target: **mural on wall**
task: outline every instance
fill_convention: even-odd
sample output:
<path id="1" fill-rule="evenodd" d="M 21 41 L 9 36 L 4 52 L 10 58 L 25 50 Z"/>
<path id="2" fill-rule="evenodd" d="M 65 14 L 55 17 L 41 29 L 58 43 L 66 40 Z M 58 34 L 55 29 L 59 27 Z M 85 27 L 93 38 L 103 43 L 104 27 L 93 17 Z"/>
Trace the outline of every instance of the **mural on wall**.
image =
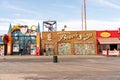
<path id="1" fill-rule="evenodd" d="M 74 46 L 75 54 L 83 54 L 83 52 L 82 48 L 83 44 L 81 43 L 74 43 Z"/>
<path id="2" fill-rule="evenodd" d="M 71 47 L 70 49 L 70 43 L 58 43 L 58 54 L 61 55 L 66 55 L 71 54 L 71 49 L 70 51 Z"/>
<path id="3" fill-rule="evenodd" d="M 47 36 L 47 40 L 50 41 L 52 40 L 52 34 L 50 32 Z"/>
<path id="4" fill-rule="evenodd" d="M 94 43 L 85 43 L 85 50 L 86 52 L 84 53 L 89 54 L 94 54 L 95 52 Z"/>
<path id="5" fill-rule="evenodd" d="M 95 43 L 96 45 L 96 32 L 94 31 L 58 31 L 54 32 L 42 32 L 42 44 L 43 44 L 42 46 L 43 50 L 44 50 L 46 42 L 54 42 L 54 49 L 56 53 L 56 54 L 61 55 L 65 55 L 76 54 L 80 55 L 81 53 L 81 55 L 86 54 L 96 54 L 93 52 L 96 52 Z"/>
<path id="6" fill-rule="evenodd" d="M 94 44 L 95 43 L 83 43 L 85 44 L 81 43 L 74 43 L 74 48 L 75 52 L 74 50 L 75 54 L 81 54 L 79 55 L 86 54 L 94 54 L 95 53 Z"/>
<path id="7" fill-rule="evenodd" d="M 46 43 L 45 46 L 45 48 L 47 55 L 53 55 L 54 53 L 54 43 Z"/>
<path id="8" fill-rule="evenodd" d="M 3 56 L 4 56 L 4 45 L 0 45 L 0 55 Z"/>
<path id="9" fill-rule="evenodd" d="M 0 36 L 0 42 L 3 42 L 3 36 Z"/>
<path id="10" fill-rule="evenodd" d="M 0 36 L 0 55 L 3 56 L 4 56 L 5 52 L 3 51 L 5 51 L 4 47 L 5 47 L 3 39 L 3 36 Z"/>
<path id="11" fill-rule="evenodd" d="M 35 44 L 31 44 L 30 47 L 31 50 L 30 51 L 31 55 L 35 55 L 36 53 L 35 49 L 36 51 L 36 45 Z M 28 50 L 29 52 L 29 49 Z"/>
<path id="12" fill-rule="evenodd" d="M 37 27 L 34 25 L 30 26 L 30 27 L 26 25 L 14 25 L 11 30 L 12 34 L 16 33 L 20 34 L 18 33 L 27 34 L 35 34 L 36 33 Z"/>
<path id="13" fill-rule="evenodd" d="M 13 48 L 13 52 L 17 52 L 26 54 L 30 54 L 32 52 L 33 55 L 33 51 L 36 52 L 35 50 L 36 50 L 34 45 L 34 49 L 32 45 L 36 44 L 36 38 L 33 38 L 36 36 L 31 36 L 36 34 L 36 26 L 33 26 L 29 27 L 26 25 L 15 25 L 13 26 L 11 32 L 12 30 L 11 34 L 12 32 L 12 38 Z"/>
<path id="14" fill-rule="evenodd" d="M 13 44 L 13 52 L 19 52 L 20 48 L 19 50 L 20 46 L 19 48 L 19 42 L 18 44 L 16 40 L 16 43 Z"/>

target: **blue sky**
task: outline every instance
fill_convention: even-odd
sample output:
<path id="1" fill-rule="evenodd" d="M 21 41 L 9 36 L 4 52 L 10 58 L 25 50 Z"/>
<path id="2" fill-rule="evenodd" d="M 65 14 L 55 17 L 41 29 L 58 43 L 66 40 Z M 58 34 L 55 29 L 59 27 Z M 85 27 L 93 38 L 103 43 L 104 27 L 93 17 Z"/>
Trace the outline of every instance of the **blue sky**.
<path id="1" fill-rule="evenodd" d="M 58 25 L 57 26 L 58 30 L 60 31 L 63 27 L 64 25 L 68 25 L 67 26 L 66 30 L 81 30 L 81 7 L 83 4 L 83 0 L 0 0 L 0 33 L 1 33 L 5 34 L 8 30 L 9 24 L 11 23 L 12 25 L 19 24 L 23 25 L 25 24 L 30 26 L 31 25 L 37 25 L 38 21 L 40 24 L 42 29 L 42 22 L 48 20 L 56 20 Z M 87 2 L 87 30 L 107 30 L 118 29 L 120 26 L 120 0 L 86 0 Z"/>

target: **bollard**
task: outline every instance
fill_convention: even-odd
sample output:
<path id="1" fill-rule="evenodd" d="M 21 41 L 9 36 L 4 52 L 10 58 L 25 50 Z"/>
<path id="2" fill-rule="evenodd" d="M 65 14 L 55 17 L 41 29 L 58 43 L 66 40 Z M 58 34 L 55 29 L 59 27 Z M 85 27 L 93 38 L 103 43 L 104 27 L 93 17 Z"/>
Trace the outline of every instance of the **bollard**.
<path id="1" fill-rule="evenodd" d="M 54 54 L 53 58 L 53 62 L 57 63 L 58 61 L 57 55 L 56 57 Z"/>

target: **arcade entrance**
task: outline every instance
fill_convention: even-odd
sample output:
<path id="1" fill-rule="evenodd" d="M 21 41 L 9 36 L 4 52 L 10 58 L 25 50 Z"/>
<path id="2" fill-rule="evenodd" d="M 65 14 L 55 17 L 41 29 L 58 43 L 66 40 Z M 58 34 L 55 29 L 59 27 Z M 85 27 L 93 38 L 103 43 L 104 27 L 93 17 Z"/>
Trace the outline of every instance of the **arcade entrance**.
<path id="1" fill-rule="evenodd" d="M 12 46 L 13 46 L 12 53 L 13 51 L 12 55 L 20 55 L 18 54 L 23 55 L 35 55 L 36 51 L 36 36 L 31 35 L 27 36 L 29 35 L 23 35 L 21 36 L 11 36 L 13 37 L 12 40 L 13 38 L 12 43 L 13 43 Z"/>

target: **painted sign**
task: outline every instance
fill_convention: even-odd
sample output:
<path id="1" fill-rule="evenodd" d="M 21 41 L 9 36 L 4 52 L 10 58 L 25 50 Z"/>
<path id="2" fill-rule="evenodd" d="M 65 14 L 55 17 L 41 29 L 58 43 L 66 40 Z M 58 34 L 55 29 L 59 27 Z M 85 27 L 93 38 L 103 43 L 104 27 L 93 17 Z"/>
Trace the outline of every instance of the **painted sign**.
<path id="1" fill-rule="evenodd" d="M 72 34 L 74 33 L 65 33 L 61 34 L 59 40 L 58 41 L 70 40 L 73 39 L 77 38 L 79 40 L 84 40 L 84 41 L 89 39 L 92 38 L 93 34 L 91 33 L 86 33 L 82 34 L 84 33 L 80 34 L 77 32 L 76 33 Z"/>
<path id="2" fill-rule="evenodd" d="M 103 32 L 99 35 L 102 37 L 106 37 L 106 38 L 111 36 L 112 35 L 108 32 Z"/>

